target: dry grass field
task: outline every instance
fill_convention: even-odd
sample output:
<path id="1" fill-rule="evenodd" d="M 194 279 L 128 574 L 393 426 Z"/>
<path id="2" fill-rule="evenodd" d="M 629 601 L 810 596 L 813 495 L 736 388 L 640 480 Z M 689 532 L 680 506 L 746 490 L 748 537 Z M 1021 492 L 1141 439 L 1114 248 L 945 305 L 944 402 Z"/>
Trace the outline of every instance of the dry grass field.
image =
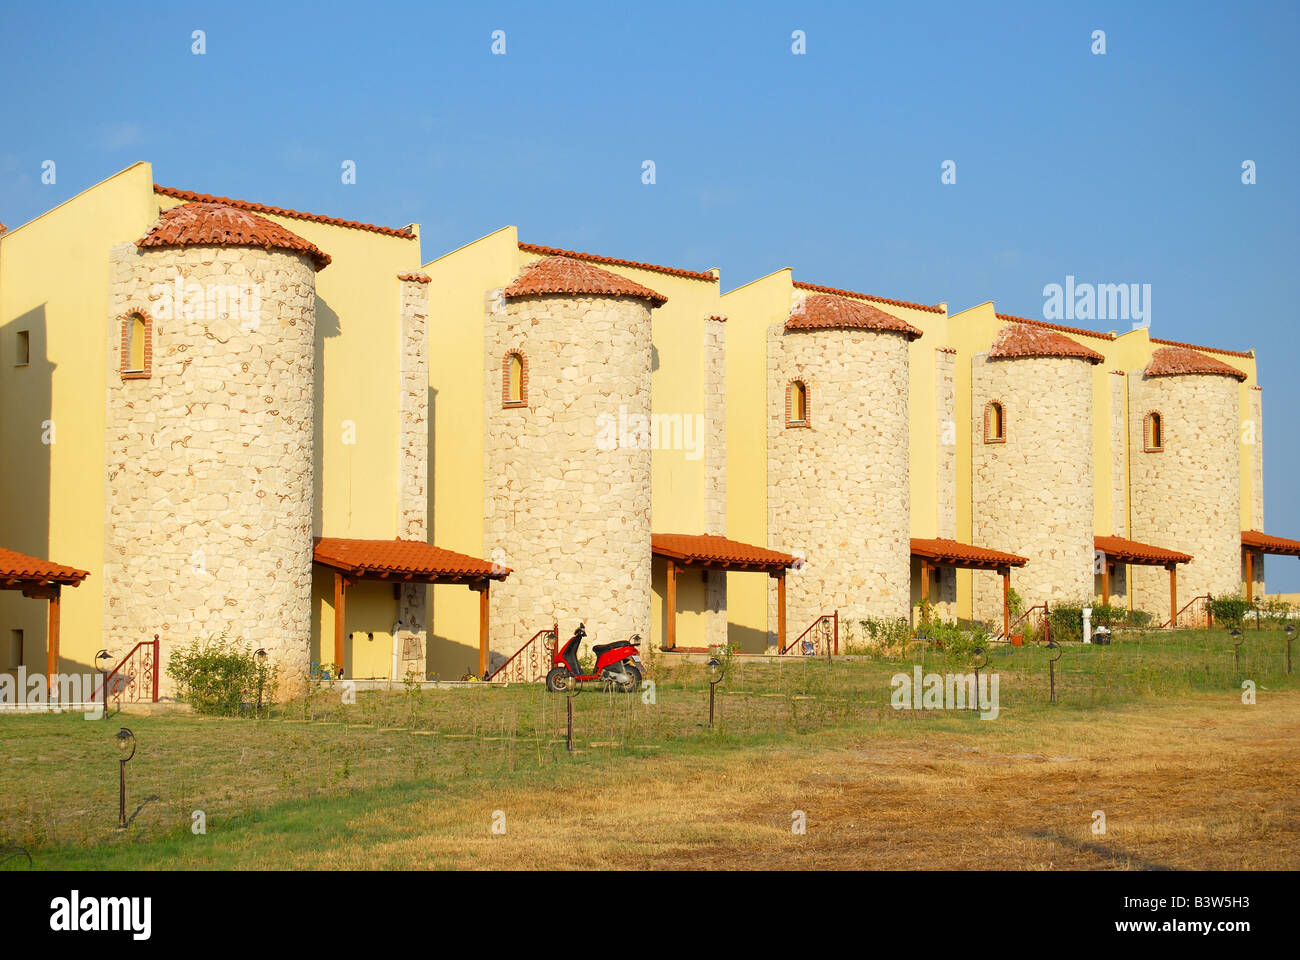
<path id="1" fill-rule="evenodd" d="M 993 664 L 1001 678 L 1001 714 L 987 722 L 968 712 L 890 710 L 890 676 L 912 665 L 912 659 L 733 665 L 719 692 L 717 728 L 707 730 L 707 687 L 700 667 L 656 664 L 656 702 L 590 691 L 576 699 L 577 753 L 564 749 L 564 699 L 533 686 L 361 694 L 356 705 L 340 705 L 329 694 L 279 708 L 267 719 L 212 719 L 176 714 L 89 721 L 76 716 L 1 716 L 0 846 L 22 845 L 40 868 L 349 868 L 884 869 L 927 868 L 1036 869 L 1294 869 L 1300 862 L 1300 688 L 1282 672 L 1280 634 L 1248 636 L 1241 671 L 1258 685 L 1256 704 L 1243 705 L 1226 636 L 1209 633 L 1137 638 L 1106 648 L 1068 647 L 1058 665 L 1058 704 L 1048 704 L 1044 651 L 999 649 Z M 110 736 L 122 722 L 133 728 L 141 746 L 129 769 L 131 829 L 116 831 L 117 769 Z M 924 654 L 926 671 L 956 669 L 931 650 Z M 196 809 L 206 817 L 206 834 L 190 830 Z M 9 859 L 0 869 L 26 869 L 26 859 Z M 805 833 L 792 830 L 796 811 L 803 811 Z M 1094 832 L 1097 810 L 1105 814 L 1105 833 Z"/>

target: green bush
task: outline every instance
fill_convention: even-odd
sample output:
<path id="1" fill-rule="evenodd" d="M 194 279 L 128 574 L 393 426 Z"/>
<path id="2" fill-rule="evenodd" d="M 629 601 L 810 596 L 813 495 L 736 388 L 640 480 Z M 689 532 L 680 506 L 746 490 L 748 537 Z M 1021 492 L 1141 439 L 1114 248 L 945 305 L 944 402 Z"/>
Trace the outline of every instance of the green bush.
<path id="1" fill-rule="evenodd" d="M 257 657 L 250 647 L 222 636 L 204 641 L 195 640 L 173 649 L 165 673 L 177 683 L 177 699 L 191 705 L 196 712 L 204 714 L 231 715 L 240 713 L 245 704 L 268 703 L 274 700 L 277 685 L 275 672 L 269 661 Z"/>
<path id="2" fill-rule="evenodd" d="M 1244 617 L 1251 608 L 1245 599 L 1239 596 L 1231 596 L 1229 597 L 1211 597 L 1209 601 L 1209 608 L 1216 624 L 1224 626 L 1240 626 Z"/>

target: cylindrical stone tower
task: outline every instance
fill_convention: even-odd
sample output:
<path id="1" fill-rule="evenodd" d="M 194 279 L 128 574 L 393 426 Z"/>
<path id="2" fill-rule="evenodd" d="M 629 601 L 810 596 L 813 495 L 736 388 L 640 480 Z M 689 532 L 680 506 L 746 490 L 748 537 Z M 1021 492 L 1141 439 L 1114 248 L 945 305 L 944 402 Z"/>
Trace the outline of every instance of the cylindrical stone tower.
<path id="1" fill-rule="evenodd" d="M 492 588 L 490 641 L 493 653 L 507 656 L 538 631 L 558 622 L 563 642 L 584 621 L 591 643 L 608 643 L 636 633 L 649 638 L 651 594 L 650 478 L 651 474 L 651 311 L 667 298 L 628 279 L 571 258 L 555 256 L 531 262 L 510 286 L 490 294 L 485 327 L 485 552 L 490 559 L 513 570 L 511 577 Z"/>
<path id="2" fill-rule="evenodd" d="M 268 220 L 225 205 L 194 202 L 167 210 L 138 243 L 113 249 L 106 424 L 105 646 L 119 655 L 157 633 L 163 641 L 162 665 L 175 644 L 222 635 L 268 653 L 288 693 L 306 674 L 309 659 L 313 492 L 315 274 L 330 258 L 308 242 Z"/>
<path id="3" fill-rule="evenodd" d="M 1241 592 L 1241 523 L 1239 421 L 1239 383 L 1246 379 L 1246 374 L 1216 359 L 1182 347 L 1157 348 L 1147 368 L 1129 373 L 1130 519 L 1131 538 L 1189 554 L 1195 559 L 1177 569 L 1178 606 L 1198 595 L 1231 596 Z M 1159 567 L 1132 567 L 1133 606 L 1151 612 L 1159 623 L 1169 619 L 1168 574 Z"/>
<path id="4" fill-rule="evenodd" d="M 768 490 L 769 546 L 804 558 L 801 567 L 786 574 L 787 643 L 792 642 L 817 616 L 838 610 L 842 619 L 908 617 L 910 600 L 909 387 L 909 343 L 922 335 L 917 328 L 867 303 L 820 293 L 798 299 L 784 324 L 768 330 Z M 768 640 L 774 644 L 778 620 L 776 589 L 770 591 Z"/>
<path id="5" fill-rule="evenodd" d="M 1010 324 L 1002 328 L 989 351 L 972 359 L 972 543 L 1028 557 L 1029 563 L 1012 574 L 1012 582 L 1025 608 L 1045 602 L 1088 602 L 1093 594 L 1094 520 L 1092 402 L 1094 365 L 1104 361 L 1103 355 L 1051 329 L 1027 324 Z M 1001 626 L 1003 605 L 1001 579 L 993 573 L 972 574 L 974 617 Z"/>

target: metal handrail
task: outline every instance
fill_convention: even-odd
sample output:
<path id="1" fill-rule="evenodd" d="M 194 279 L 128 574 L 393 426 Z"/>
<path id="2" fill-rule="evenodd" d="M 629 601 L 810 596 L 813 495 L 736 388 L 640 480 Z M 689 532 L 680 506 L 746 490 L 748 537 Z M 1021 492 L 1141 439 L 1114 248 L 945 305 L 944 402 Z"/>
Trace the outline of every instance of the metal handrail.
<path id="1" fill-rule="evenodd" d="M 152 662 L 146 659 L 143 665 L 146 678 L 150 680 L 150 702 L 159 702 L 159 673 L 158 669 L 159 653 L 159 639 L 156 634 L 153 639 L 139 642 L 133 647 L 103 679 L 100 688 L 96 689 L 92 695 L 91 702 L 95 701 L 97 694 L 111 690 L 111 683 L 113 679 L 132 658 L 142 647 L 152 647 Z M 107 706 L 107 695 L 103 701 Z"/>
<path id="2" fill-rule="evenodd" d="M 999 634 L 1001 642 L 1009 642 L 1015 628 L 1024 623 L 1034 611 L 1041 610 L 1043 615 L 1044 633 L 1044 640 L 1050 639 L 1050 624 L 1048 603 L 1034 605 L 1025 610 L 1015 620 L 1010 623 L 1005 632 Z"/>
<path id="3" fill-rule="evenodd" d="M 790 651 L 800 645 L 804 638 L 815 629 L 830 621 L 832 625 L 828 632 L 832 635 L 827 637 L 827 655 L 830 655 L 832 641 L 835 653 L 838 653 L 838 610 L 828 614 L 823 614 L 816 617 L 810 625 L 793 641 L 783 649 L 779 651 L 779 655 L 786 655 Z"/>
<path id="4" fill-rule="evenodd" d="M 1178 620 L 1187 609 L 1199 601 L 1205 601 L 1208 603 L 1213 598 L 1208 592 L 1206 595 L 1200 595 L 1192 598 L 1177 611 L 1172 619 L 1161 625 L 1161 629 L 1175 627 Z M 1212 615 L 1208 611 L 1207 606 L 1207 623 Z"/>
<path id="5" fill-rule="evenodd" d="M 503 673 L 522 656 L 541 638 L 548 638 L 550 642 L 545 644 L 548 651 L 554 653 L 554 644 L 558 644 L 558 624 L 553 624 L 552 627 L 539 630 L 499 667 L 485 676 L 485 681 L 493 680 Z M 533 676 L 532 680 L 541 679 Z M 544 668 L 541 673 L 545 674 Z M 546 663 L 549 664 L 549 657 Z"/>

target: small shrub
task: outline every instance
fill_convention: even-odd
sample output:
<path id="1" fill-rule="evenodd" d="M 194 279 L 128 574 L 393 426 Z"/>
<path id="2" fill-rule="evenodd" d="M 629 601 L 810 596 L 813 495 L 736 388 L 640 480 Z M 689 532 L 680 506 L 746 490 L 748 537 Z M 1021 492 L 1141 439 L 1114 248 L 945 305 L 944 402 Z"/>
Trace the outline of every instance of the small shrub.
<path id="1" fill-rule="evenodd" d="M 1208 605 L 1216 624 L 1227 626 L 1240 626 L 1246 613 L 1251 609 L 1246 600 L 1239 596 L 1231 596 L 1227 597 L 1211 597 Z"/>
<path id="2" fill-rule="evenodd" d="M 202 641 L 196 640 L 172 650 L 165 673 L 177 683 L 178 699 L 191 705 L 196 712 L 205 714 L 232 715 L 240 713 L 242 705 L 274 701 L 277 684 L 275 670 L 269 662 L 258 658 L 250 646 L 223 636 Z"/>

